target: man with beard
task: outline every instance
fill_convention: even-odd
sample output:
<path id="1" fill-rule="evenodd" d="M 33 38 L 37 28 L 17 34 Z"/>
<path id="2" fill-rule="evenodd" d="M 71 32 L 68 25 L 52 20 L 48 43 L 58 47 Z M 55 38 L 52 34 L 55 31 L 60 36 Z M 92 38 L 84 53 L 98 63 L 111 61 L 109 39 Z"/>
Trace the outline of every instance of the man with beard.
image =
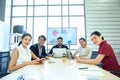
<path id="1" fill-rule="evenodd" d="M 58 37 L 57 40 L 58 44 L 52 47 L 52 48 L 49 53 L 49 55 L 52 55 L 53 53 L 53 48 L 64 48 L 68 49 L 69 48 L 65 45 L 63 45 L 63 38 L 62 37 Z"/>

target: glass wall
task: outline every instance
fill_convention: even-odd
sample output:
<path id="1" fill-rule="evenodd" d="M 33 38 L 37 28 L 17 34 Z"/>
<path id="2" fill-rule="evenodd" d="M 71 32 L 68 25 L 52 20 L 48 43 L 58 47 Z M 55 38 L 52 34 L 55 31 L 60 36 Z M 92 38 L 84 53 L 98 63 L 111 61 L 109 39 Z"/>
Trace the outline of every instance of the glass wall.
<path id="1" fill-rule="evenodd" d="M 84 0 L 12 0 L 12 11 L 11 18 L 12 34 L 13 32 L 13 26 L 16 25 L 20 25 L 24 26 L 24 31 L 29 33 L 32 34 L 33 37 L 31 45 L 32 44 L 37 43 L 38 37 L 40 35 L 45 35 L 47 38 L 47 30 L 48 28 L 69 27 L 76 27 L 77 29 L 77 44 L 75 45 L 69 45 L 70 49 L 74 49 L 78 48 L 79 44 L 78 39 L 81 37 L 85 37 L 85 21 L 84 4 Z M 54 45 L 47 45 L 47 40 L 45 44 L 47 50 L 48 49 L 52 49 L 50 48 Z"/>

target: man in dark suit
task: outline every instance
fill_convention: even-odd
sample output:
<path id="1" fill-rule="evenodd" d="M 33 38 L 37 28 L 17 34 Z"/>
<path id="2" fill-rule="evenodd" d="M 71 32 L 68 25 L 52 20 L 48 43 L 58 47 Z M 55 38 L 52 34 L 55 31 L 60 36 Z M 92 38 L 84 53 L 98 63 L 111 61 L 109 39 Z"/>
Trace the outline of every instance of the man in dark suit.
<path id="1" fill-rule="evenodd" d="M 30 48 L 34 54 L 40 58 L 46 58 L 47 55 L 44 44 L 46 40 L 46 37 L 43 35 L 42 35 L 38 37 L 38 43 L 31 45 Z"/>
<path id="2" fill-rule="evenodd" d="M 63 38 L 62 37 L 58 37 L 57 40 L 58 44 L 52 47 L 52 48 L 49 53 L 49 55 L 53 53 L 53 48 L 64 48 L 68 49 L 69 48 L 65 45 L 63 45 Z"/>

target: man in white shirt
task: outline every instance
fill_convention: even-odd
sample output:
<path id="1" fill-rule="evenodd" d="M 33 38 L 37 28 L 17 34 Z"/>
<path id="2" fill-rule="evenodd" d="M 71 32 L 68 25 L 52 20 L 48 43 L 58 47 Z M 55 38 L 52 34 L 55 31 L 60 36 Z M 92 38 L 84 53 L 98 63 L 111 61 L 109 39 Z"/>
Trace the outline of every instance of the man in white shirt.
<path id="1" fill-rule="evenodd" d="M 79 53 L 79 55 L 78 56 L 84 58 L 86 58 L 90 59 L 92 54 L 92 49 L 88 47 L 87 48 L 86 41 L 84 38 L 80 38 L 79 41 L 79 42 L 81 46 L 81 47 L 78 48 L 73 54 L 74 59 L 76 56 L 77 58 L 77 54 Z"/>

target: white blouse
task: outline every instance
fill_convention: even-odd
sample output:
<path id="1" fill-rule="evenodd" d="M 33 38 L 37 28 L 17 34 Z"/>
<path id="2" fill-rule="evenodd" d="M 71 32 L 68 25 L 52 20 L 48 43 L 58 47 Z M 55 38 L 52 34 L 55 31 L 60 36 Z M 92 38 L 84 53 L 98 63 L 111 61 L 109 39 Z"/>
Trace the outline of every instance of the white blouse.
<path id="1" fill-rule="evenodd" d="M 31 61 L 31 56 L 32 56 L 30 52 L 30 49 L 28 48 L 25 49 L 21 44 L 19 47 L 17 47 L 19 54 L 18 59 L 16 65 L 21 64 L 25 62 L 27 62 Z"/>

